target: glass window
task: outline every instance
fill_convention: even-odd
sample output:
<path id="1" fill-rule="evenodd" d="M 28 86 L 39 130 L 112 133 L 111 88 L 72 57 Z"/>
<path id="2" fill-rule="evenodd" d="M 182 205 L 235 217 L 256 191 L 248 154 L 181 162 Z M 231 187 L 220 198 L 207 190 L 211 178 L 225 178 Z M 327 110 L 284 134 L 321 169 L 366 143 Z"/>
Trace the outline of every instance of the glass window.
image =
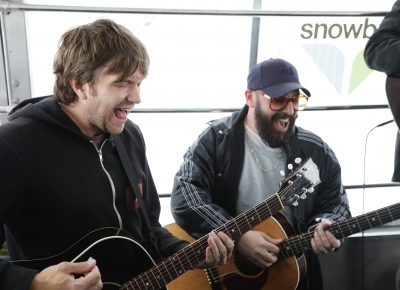
<path id="1" fill-rule="evenodd" d="M 167 194 L 171 192 L 174 176 L 182 161 L 183 154 L 205 127 L 207 121 L 225 116 L 230 112 L 218 112 L 218 109 L 240 109 L 245 103 L 244 94 L 251 53 L 257 53 L 257 62 L 272 57 L 286 58 L 297 67 L 301 81 L 312 93 L 307 110 L 299 114 L 298 125 L 315 133 L 324 139 L 334 151 L 342 166 L 343 183 L 347 186 L 359 186 L 363 184 L 389 183 L 392 175 L 395 138 L 398 129 L 394 123 L 371 130 L 378 125 L 393 118 L 388 108 L 350 109 L 345 106 L 383 105 L 387 104 L 385 92 L 385 75 L 368 69 L 363 61 L 363 49 L 369 37 L 381 22 L 383 16 L 351 16 L 349 12 L 381 12 L 390 10 L 394 0 L 372 0 L 336 1 L 306 0 L 302 1 L 284 0 L 263 0 L 261 10 L 272 15 L 260 16 L 259 47 L 252 47 L 253 16 L 210 15 L 224 10 L 250 12 L 258 1 L 236 0 L 166 1 L 162 0 L 122 1 L 100 1 L 96 2 L 96 6 L 121 7 L 154 10 L 146 13 L 26 12 L 26 25 L 32 97 L 52 94 L 54 80 L 52 65 L 59 38 L 67 29 L 102 18 L 111 18 L 130 29 L 147 47 L 151 61 L 149 75 L 142 85 L 142 102 L 136 109 L 175 111 L 184 110 L 202 111 L 189 113 L 133 112 L 129 117 L 141 127 L 146 141 L 148 157 L 159 194 Z M 372 188 L 367 190 L 357 189 L 348 190 L 350 204 L 354 215 L 396 202 L 395 189 Z M 93 6 L 93 1 L 85 0 L 53 1 L 47 0 L 30 0 L 23 3 L 46 5 Z M 283 16 L 278 14 L 297 12 L 322 14 L 334 11 L 343 12 L 346 16 Z M 161 221 L 165 224 L 173 221 L 169 208 L 169 199 L 165 197 L 162 201 L 163 209 Z M 187 15 L 172 13 L 176 10 L 188 9 Z M 196 9 L 210 10 L 203 15 L 196 14 Z M 343 106 L 341 110 L 331 109 L 337 106 Z M 166 14 L 166 9 L 171 9 L 171 14 Z M 156 13 L 157 8 L 164 13 Z M 382 199 L 381 192 L 386 193 Z"/>

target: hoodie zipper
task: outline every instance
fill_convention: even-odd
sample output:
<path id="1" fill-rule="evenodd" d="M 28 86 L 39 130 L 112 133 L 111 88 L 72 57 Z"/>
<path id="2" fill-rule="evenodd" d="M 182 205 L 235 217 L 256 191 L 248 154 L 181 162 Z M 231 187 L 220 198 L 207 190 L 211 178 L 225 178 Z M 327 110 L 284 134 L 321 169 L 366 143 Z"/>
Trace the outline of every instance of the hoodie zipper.
<path id="1" fill-rule="evenodd" d="M 122 221 L 121 216 L 119 212 L 116 207 L 116 192 L 114 184 L 110 174 L 109 173 L 104 166 L 103 161 L 102 149 L 104 145 L 108 140 L 109 139 L 105 139 L 102 144 L 101 143 L 100 150 L 94 142 L 90 141 L 92 143 L 96 150 L 99 156 L 101 166 L 109 181 L 111 186 L 113 198 L 113 207 L 117 217 L 119 224 L 119 228 L 122 229 L 123 229 Z"/>

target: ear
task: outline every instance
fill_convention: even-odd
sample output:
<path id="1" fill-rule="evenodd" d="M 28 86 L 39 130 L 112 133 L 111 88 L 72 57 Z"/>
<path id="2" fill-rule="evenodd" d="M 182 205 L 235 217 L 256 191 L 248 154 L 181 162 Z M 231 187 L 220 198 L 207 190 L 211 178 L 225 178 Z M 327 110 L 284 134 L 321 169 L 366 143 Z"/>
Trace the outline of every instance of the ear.
<path id="1" fill-rule="evenodd" d="M 78 97 L 78 98 L 82 99 L 86 99 L 87 98 L 87 94 L 86 93 L 87 87 L 76 80 L 74 79 L 70 81 L 70 83 L 71 87 L 75 93 Z"/>
<path id="2" fill-rule="evenodd" d="M 252 93 L 254 92 L 250 90 L 246 90 L 245 93 L 246 103 L 250 108 L 254 107 L 256 102 L 256 98 L 255 93 Z"/>

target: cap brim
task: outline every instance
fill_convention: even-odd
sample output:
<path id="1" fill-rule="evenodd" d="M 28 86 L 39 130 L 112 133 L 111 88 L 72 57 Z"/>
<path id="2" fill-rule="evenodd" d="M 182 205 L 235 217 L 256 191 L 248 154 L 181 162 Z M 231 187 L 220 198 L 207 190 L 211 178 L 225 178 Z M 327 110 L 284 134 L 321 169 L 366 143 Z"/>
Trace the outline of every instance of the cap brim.
<path id="1" fill-rule="evenodd" d="M 282 83 L 270 86 L 269 86 L 261 90 L 263 91 L 269 96 L 273 98 L 278 98 L 283 96 L 292 91 L 300 89 L 309 97 L 311 96 L 310 92 L 308 90 L 297 83 Z"/>

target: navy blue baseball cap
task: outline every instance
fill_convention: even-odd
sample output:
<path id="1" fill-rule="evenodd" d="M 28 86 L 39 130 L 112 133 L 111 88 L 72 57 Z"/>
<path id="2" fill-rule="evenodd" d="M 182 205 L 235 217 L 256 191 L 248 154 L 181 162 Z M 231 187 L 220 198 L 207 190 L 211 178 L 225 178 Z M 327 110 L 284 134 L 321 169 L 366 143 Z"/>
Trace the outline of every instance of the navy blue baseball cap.
<path id="1" fill-rule="evenodd" d="M 310 92 L 300 84 L 296 68 L 290 63 L 285 60 L 278 58 L 271 58 L 251 67 L 247 80 L 249 90 L 261 90 L 269 96 L 273 98 L 279 98 L 294 90 L 300 89 L 309 97 L 311 96 Z"/>

